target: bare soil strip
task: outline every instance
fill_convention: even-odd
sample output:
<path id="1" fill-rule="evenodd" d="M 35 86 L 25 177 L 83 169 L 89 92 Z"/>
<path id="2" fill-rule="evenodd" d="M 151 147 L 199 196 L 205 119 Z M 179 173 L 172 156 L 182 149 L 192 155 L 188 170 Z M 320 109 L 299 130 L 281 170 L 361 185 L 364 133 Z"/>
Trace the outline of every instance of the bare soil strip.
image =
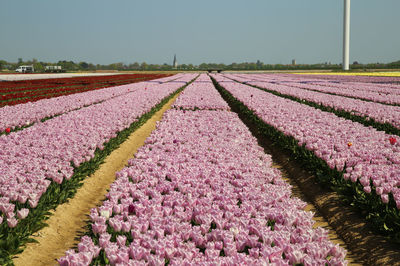
<path id="1" fill-rule="evenodd" d="M 138 149 L 143 145 L 145 140 L 155 128 L 157 121 L 161 120 L 163 113 L 172 106 L 171 105 L 180 94 L 177 94 L 157 112 L 142 126 L 131 134 L 131 136 L 117 149 L 112 152 L 96 172 L 85 180 L 83 185 L 69 202 L 61 205 L 51 212 L 52 214 L 47 222 L 48 226 L 38 232 L 33 238 L 40 243 L 28 243 L 23 253 L 19 254 L 17 258 L 13 260 L 14 264 L 23 266 L 32 265 L 53 265 L 57 264 L 57 259 L 65 254 L 65 251 L 78 244 L 79 240 L 76 237 L 85 225 L 91 208 L 98 206 L 105 199 L 105 195 L 111 184 L 115 179 L 115 173 L 127 165 L 128 160 L 131 159 Z"/>

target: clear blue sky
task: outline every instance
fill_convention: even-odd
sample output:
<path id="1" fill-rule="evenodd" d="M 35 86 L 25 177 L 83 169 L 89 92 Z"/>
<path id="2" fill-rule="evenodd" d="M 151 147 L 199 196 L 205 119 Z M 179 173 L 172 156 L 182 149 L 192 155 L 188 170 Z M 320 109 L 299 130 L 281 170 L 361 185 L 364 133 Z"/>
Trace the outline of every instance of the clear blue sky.
<path id="1" fill-rule="evenodd" d="M 105 64 L 116 62 L 130 63 L 134 61 L 161 64 L 165 63 L 172 64 L 173 54 L 177 54 L 178 63 L 197 64 L 204 62 L 214 63 L 254 62 L 258 59 L 265 63 L 279 63 L 288 64 L 294 58 L 300 63 L 310 63 L 325 62 L 340 63 L 342 55 L 343 0 L 205 0 L 201 1 L 185 0 L 150 0 L 144 1 L 126 0 L 0 0 L 0 58 L 15 63 L 20 56 L 25 60 L 35 58 L 41 61 L 69 60 Z M 390 62 L 400 60 L 400 0 L 352 0 L 351 13 L 351 39 L 350 62 L 357 60 L 362 63 L 377 62 Z"/>

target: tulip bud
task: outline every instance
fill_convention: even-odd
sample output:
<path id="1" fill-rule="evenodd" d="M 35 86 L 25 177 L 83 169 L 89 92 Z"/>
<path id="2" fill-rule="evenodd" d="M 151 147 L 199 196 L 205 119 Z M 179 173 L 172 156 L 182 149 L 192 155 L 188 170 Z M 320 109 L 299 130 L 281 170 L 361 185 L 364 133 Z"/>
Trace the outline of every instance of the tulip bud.
<path id="1" fill-rule="evenodd" d="M 135 211 L 135 206 L 132 204 L 130 204 L 128 208 L 128 210 L 129 214 L 133 214 Z"/>
<path id="2" fill-rule="evenodd" d="M 6 134 L 7 133 L 10 133 L 11 131 L 11 127 L 10 129 L 9 127 L 5 129 Z"/>

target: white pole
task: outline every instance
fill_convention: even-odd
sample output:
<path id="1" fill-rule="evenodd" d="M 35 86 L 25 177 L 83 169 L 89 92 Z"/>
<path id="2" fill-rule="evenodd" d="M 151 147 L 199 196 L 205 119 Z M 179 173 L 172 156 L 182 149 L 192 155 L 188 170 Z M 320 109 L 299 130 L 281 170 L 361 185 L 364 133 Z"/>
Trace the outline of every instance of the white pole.
<path id="1" fill-rule="evenodd" d="M 350 0 L 344 0 L 344 19 L 343 38 L 343 70 L 349 70 L 349 56 L 350 36 Z"/>

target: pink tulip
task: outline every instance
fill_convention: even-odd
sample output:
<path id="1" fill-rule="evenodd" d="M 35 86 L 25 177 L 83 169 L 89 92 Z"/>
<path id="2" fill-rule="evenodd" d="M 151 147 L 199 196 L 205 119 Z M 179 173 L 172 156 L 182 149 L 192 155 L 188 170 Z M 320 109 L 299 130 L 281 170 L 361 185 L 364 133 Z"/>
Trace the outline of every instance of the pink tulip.
<path id="1" fill-rule="evenodd" d="M 388 194 L 381 194 L 381 198 L 383 203 L 387 204 L 389 202 L 389 198 Z"/>
<path id="2" fill-rule="evenodd" d="M 107 226 L 103 224 L 99 224 L 95 223 L 93 224 L 92 225 L 92 229 L 95 234 L 101 234 L 106 232 Z"/>
<path id="3" fill-rule="evenodd" d="M 28 216 L 29 212 L 29 209 L 23 208 L 19 210 L 18 209 L 17 214 L 18 218 L 23 219 L 24 219 Z"/>
<path id="4" fill-rule="evenodd" d="M 363 188 L 364 192 L 369 193 L 367 194 L 371 193 L 371 187 L 370 186 L 366 186 Z"/>
<path id="5" fill-rule="evenodd" d="M 126 240 L 127 239 L 126 236 L 119 236 L 118 235 L 117 240 L 118 245 L 122 247 L 123 246 L 125 246 Z"/>
<path id="6" fill-rule="evenodd" d="M 17 223 L 18 225 L 18 220 L 14 217 L 10 218 L 7 218 L 7 223 L 10 228 L 12 228 L 16 227 Z"/>

